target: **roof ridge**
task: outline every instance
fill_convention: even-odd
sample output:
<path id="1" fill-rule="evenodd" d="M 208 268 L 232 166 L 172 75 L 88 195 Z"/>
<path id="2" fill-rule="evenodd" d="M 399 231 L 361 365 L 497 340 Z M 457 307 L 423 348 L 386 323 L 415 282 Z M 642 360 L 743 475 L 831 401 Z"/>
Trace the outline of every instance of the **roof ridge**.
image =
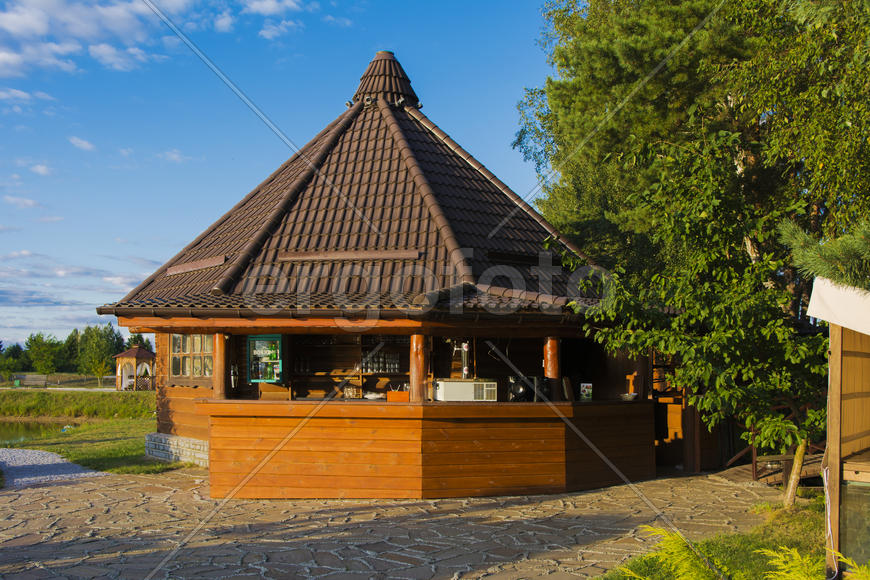
<path id="1" fill-rule="evenodd" d="M 406 166 L 414 181 L 421 190 L 423 200 L 435 224 L 437 230 L 443 235 L 450 259 L 460 276 L 460 283 L 467 283 L 474 284 L 474 278 L 471 268 L 462 252 L 456 236 L 437 201 L 437 197 L 419 165 L 394 113 L 388 103 L 383 99 L 378 99 L 378 105 L 387 123 L 390 133 L 398 147 L 400 156 L 404 159 Z"/>
<path id="2" fill-rule="evenodd" d="M 423 114 L 417 108 L 405 106 L 404 110 L 412 117 L 437 137 L 455 153 L 473 168 L 485 177 L 522 210 L 538 223 L 556 240 L 593 266 L 595 262 L 574 244 L 565 238 L 544 218 L 489 170 Z"/>
<path id="3" fill-rule="evenodd" d="M 199 235 L 125 296 L 120 302 L 130 300 L 136 294 L 143 290 L 161 274 L 166 271 L 191 249 L 201 242 L 205 237 L 213 232 L 264 187 L 272 181 L 292 163 L 300 157 L 307 146 L 315 143 L 332 129 L 340 121 L 341 115 L 326 126 L 305 145 L 296 152 L 256 186 L 246 195 L 222 215 Z"/>
<path id="4" fill-rule="evenodd" d="M 238 275 L 247 267 L 251 259 L 262 247 L 266 239 L 271 232 L 308 182 L 324 161 L 348 126 L 356 117 L 362 108 L 361 103 L 356 103 L 345 113 L 344 118 L 338 121 L 313 159 L 304 158 L 308 163 L 308 167 L 293 183 L 278 202 L 268 218 L 241 251 L 228 269 L 211 290 L 212 295 L 225 294 Z"/>

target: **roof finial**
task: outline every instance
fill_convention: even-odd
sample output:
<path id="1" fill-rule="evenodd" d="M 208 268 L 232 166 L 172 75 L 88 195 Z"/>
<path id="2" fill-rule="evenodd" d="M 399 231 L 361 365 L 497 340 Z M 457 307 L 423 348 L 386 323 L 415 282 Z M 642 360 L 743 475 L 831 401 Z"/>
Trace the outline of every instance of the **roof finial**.
<path id="1" fill-rule="evenodd" d="M 411 86 L 411 82 L 392 51 L 383 50 L 377 52 L 361 78 L 359 86 L 353 97 L 353 101 L 357 102 L 367 97 L 373 100 L 383 98 L 389 103 L 395 103 L 404 98 L 404 102 L 414 104 L 420 101 Z"/>

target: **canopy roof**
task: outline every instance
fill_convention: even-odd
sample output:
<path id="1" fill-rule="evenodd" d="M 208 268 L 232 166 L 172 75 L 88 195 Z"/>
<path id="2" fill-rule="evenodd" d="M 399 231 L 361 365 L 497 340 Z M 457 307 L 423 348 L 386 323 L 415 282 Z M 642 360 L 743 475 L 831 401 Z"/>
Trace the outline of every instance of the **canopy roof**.
<path id="1" fill-rule="evenodd" d="M 203 233 L 118 303 L 97 308 L 99 314 L 220 317 L 251 310 L 259 315 L 285 316 L 300 313 L 329 316 L 350 311 L 375 310 L 386 315 L 418 316 L 430 311 L 505 310 L 527 312 L 562 310 L 571 298 L 593 303 L 594 296 L 577 295 L 577 284 L 561 266 L 561 254 L 583 255 L 517 195 L 419 111 L 419 101 L 404 70 L 391 52 L 378 52 L 365 71 L 349 108 Z M 543 251 L 548 238 L 553 252 Z"/>
<path id="2" fill-rule="evenodd" d="M 870 292 L 857 288 L 840 285 L 826 278 L 817 277 L 814 281 L 811 299 L 806 314 L 833 323 L 870 336 Z"/>
<path id="3" fill-rule="evenodd" d="M 146 359 L 152 359 L 156 358 L 155 353 L 139 345 L 134 345 L 134 346 L 120 353 L 112 356 L 115 358 L 125 358 Z"/>

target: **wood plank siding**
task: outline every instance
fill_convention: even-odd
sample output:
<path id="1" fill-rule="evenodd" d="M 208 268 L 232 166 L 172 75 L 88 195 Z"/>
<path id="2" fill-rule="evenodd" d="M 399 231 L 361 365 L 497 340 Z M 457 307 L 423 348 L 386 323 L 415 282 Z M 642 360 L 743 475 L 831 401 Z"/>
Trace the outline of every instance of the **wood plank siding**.
<path id="1" fill-rule="evenodd" d="M 852 454 L 870 449 L 870 336 L 843 327 L 842 331 L 841 406 L 840 425 L 841 457 L 847 457 Z"/>
<path id="2" fill-rule="evenodd" d="M 198 400 L 197 411 L 210 422 L 210 478 L 212 498 L 224 498 L 243 482 L 234 498 L 431 498 L 565 492 L 613 484 L 621 481 L 560 418 L 560 414 L 582 431 L 633 481 L 655 476 L 652 405 L 646 402 L 622 403 L 557 404 L 555 409 L 543 404 L 497 403 L 390 404 L 359 402 L 332 402 L 318 408 L 317 402 L 222 401 Z"/>
<path id="3" fill-rule="evenodd" d="M 158 387 L 157 406 L 158 432 L 203 440 L 208 440 L 209 434 L 209 427 L 208 418 L 197 413 L 195 399 L 212 396 L 212 389 L 203 387 L 169 386 Z"/>

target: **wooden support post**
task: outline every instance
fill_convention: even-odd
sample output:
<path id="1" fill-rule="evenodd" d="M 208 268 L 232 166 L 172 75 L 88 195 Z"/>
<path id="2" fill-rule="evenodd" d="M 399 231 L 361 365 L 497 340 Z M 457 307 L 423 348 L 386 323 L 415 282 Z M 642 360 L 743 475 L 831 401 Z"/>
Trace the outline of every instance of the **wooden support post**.
<path id="1" fill-rule="evenodd" d="M 411 402 L 424 402 L 426 399 L 426 379 L 428 375 L 428 349 L 426 336 L 422 334 L 412 334 L 410 340 L 410 392 L 409 397 Z"/>
<path id="2" fill-rule="evenodd" d="M 546 337 L 544 345 L 544 373 L 549 385 L 549 397 L 551 401 L 563 401 L 560 366 L 560 340 L 555 337 Z"/>
<path id="3" fill-rule="evenodd" d="M 826 493 L 830 513 L 826 514 L 829 520 L 826 529 L 826 547 L 836 551 L 840 550 L 840 515 L 841 500 L 840 496 L 842 457 L 842 407 L 843 327 L 831 323 L 829 331 L 829 381 L 827 407 L 827 446 L 823 461 L 823 470 L 827 470 Z M 839 568 L 836 556 L 827 550 L 826 565 L 828 578 Z"/>
<path id="4" fill-rule="evenodd" d="M 213 399 L 226 399 L 226 339 L 223 333 L 218 332 L 214 334 L 213 359 L 213 374 L 212 378 L 213 394 Z"/>

